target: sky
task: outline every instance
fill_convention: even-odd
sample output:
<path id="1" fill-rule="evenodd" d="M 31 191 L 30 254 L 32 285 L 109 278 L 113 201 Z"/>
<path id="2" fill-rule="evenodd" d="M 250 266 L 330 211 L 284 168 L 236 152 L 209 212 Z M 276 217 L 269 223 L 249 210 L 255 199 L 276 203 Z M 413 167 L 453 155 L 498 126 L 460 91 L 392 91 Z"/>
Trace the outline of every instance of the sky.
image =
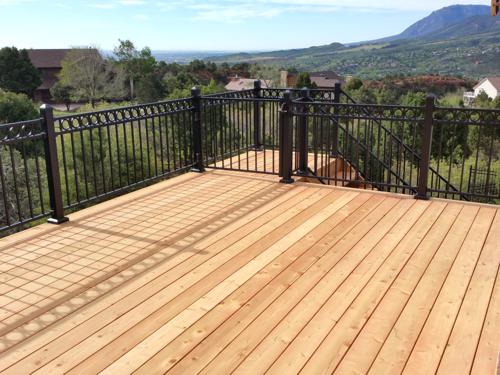
<path id="1" fill-rule="evenodd" d="M 147 46 L 154 50 L 209 51 L 248 51 L 299 48 L 338 42 L 345 43 L 375 39 L 396 34 L 433 11 L 454 4 L 490 4 L 490 0 L 416 0 L 195 0 L 87 0 L 0 0 L 0 46 L 15 46 L 19 48 L 65 48 L 81 46 L 92 46 L 111 51 L 118 43 L 118 39 L 130 39 L 139 48 Z"/>

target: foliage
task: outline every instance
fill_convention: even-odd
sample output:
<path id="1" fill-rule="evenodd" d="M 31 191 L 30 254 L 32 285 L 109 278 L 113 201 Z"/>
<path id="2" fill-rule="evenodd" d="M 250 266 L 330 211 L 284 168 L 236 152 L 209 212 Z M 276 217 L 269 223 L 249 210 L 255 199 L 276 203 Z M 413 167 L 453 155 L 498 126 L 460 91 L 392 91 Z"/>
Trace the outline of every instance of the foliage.
<path id="1" fill-rule="evenodd" d="M 38 190 L 38 178 L 35 172 L 39 167 L 42 180 L 46 174 L 44 160 L 37 160 L 35 156 L 24 153 L 12 146 L 8 146 L 0 145 L 0 159 L 2 162 L 3 184 L 0 184 L 0 196 L 7 198 L 4 202 L 2 198 L 2 207 L 0 210 L 0 227 L 6 226 L 8 222 L 13 223 L 21 219 L 25 220 L 32 216 L 31 212 L 35 215 L 41 214 L 42 200 L 47 204 L 47 200 L 43 193 L 45 193 Z M 19 177 L 16 180 L 14 174 Z"/>
<path id="2" fill-rule="evenodd" d="M 346 83 L 345 88 L 347 91 L 351 91 L 358 90 L 363 86 L 363 81 L 360 79 L 355 77 Z"/>
<path id="3" fill-rule="evenodd" d="M 152 56 L 150 48 L 146 47 L 139 51 L 130 40 L 119 40 L 119 45 L 114 49 L 114 53 L 117 58 L 117 62 L 123 69 L 129 82 L 129 97 L 132 99 L 136 97 L 142 102 L 149 101 L 154 101 L 160 97 L 163 91 L 155 74 L 157 63 L 156 59 Z M 137 82 L 139 87 L 135 91 L 135 83 Z"/>
<path id="4" fill-rule="evenodd" d="M 289 70 L 293 68 L 303 71 L 311 71 L 334 70 L 343 76 L 352 75 L 365 79 L 380 79 L 387 76 L 397 74 L 413 75 L 432 74 L 463 76 L 475 79 L 479 79 L 485 76 L 498 74 L 498 62 L 500 58 L 500 32 L 489 32 L 480 34 L 469 35 L 454 39 L 445 38 L 441 40 L 418 39 L 372 42 L 360 45 L 344 46 L 323 46 L 294 50 L 249 54 L 228 55 L 219 57 L 213 61 L 232 64 L 250 61 L 261 64 L 274 66 Z"/>
<path id="5" fill-rule="evenodd" d="M 298 74 L 296 83 L 295 87 L 300 89 L 301 88 L 308 88 L 312 89 L 317 88 L 317 85 L 311 81 L 310 74 L 306 72 L 302 72 Z"/>
<path id="6" fill-rule="evenodd" d="M 68 111 L 70 110 L 71 100 L 73 93 L 73 89 L 70 85 L 65 85 L 59 81 L 51 88 L 50 92 L 53 98 L 58 102 L 63 103 L 65 104 Z"/>
<path id="7" fill-rule="evenodd" d="M 104 59 L 96 49 L 89 48 L 83 49 L 73 50 L 67 53 L 62 63 L 62 70 L 59 77 L 62 85 L 73 87 L 71 98 L 76 101 L 84 100 L 94 105 L 95 102 L 106 98 L 118 98 L 124 96 L 123 71 Z"/>
<path id="8" fill-rule="evenodd" d="M 27 95 L 32 96 L 34 92 L 42 83 L 41 74 L 31 62 L 31 61 L 26 50 L 19 50 L 14 47 L 5 47 L 0 50 L 0 88 L 17 93 L 23 93 Z"/>
<path id="9" fill-rule="evenodd" d="M 5 123 L 10 123 L 27 120 L 30 120 L 38 117 L 39 111 L 31 100 L 24 94 L 17 94 L 0 90 L 0 124 Z"/>
<path id="10" fill-rule="evenodd" d="M 219 85 L 213 80 L 207 85 L 202 85 L 197 87 L 200 89 L 202 95 L 207 95 L 219 93 L 224 91 L 224 88 Z M 171 99 L 185 98 L 191 96 L 191 88 L 183 88 L 185 89 L 175 88 L 170 94 L 168 98 Z"/>

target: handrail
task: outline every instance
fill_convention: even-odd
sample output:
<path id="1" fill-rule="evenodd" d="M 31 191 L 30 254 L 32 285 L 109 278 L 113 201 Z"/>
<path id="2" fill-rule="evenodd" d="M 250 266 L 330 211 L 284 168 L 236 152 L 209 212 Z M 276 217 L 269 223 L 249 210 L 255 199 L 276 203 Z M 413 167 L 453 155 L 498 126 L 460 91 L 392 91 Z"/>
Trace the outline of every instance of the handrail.
<path id="1" fill-rule="evenodd" d="M 362 107 L 362 110 L 376 122 L 378 126 L 382 129 L 393 139 L 397 142 L 409 152 L 411 153 L 414 158 L 418 161 L 422 160 L 421 159 L 420 155 L 413 150 L 412 148 L 408 146 L 396 135 L 391 131 L 384 126 L 382 122 L 371 114 L 366 108 L 367 107 Z M 431 166 L 429 166 L 429 171 L 442 182 L 446 184 L 449 188 L 455 192 L 460 194 L 461 198 L 468 201 L 469 199 L 468 197 L 460 193 L 459 189 L 457 188 L 437 171 Z M 354 104 L 358 104 L 356 101 L 343 90 L 342 89 L 342 94 L 346 96 L 346 98 Z"/>
<path id="2" fill-rule="evenodd" d="M 373 152 L 374 151 L 369 150 L 367 146 L 363 144 L 348 131 L 340 122 L 335 119 L 335 116 L 325 112 L 322 108 L 323 113 L 328 115 L 329 119 L 336 123 L 343 132 L 348 135 L 350 139 L 354 140 L 357 144 L 370 154 L 371 157 L 373 158 L 391 174 L 395 177 L 406 187 L 414 193 L 416 193 L 416 189 L 413 187 L 400 176 L 390 168 L 390 166 L 386 163 L 378 158 Z M 377 186 L 378 184 L 372 179 L 367 176 L 362 176 L 366 179 L 373 185 Z M 349 158 L 345 155 L 341 156 L 353 166 L 356 164 Z M 359 173 L 363 175 L 359 166 L 357 168 Z M 336 151 L 339 152 L 339 150 Z"/>

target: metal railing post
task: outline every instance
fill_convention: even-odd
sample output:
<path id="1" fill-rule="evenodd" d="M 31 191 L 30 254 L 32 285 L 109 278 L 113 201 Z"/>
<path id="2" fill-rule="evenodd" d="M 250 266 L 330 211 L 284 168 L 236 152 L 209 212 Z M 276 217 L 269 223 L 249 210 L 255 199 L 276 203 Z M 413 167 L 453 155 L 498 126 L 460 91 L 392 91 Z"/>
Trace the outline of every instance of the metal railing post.
<path id="1" fill-rule="evenodd" d="M 335 119 L 332 130 L 332 142 L 331 157 L 338 157 L 339 131 L 339 120 L 338 116 L 339 112 L 339 106 L 335 105 L 333 111 L 334 109 L 334 119 Z M 342 93 L 341 84 L 337 82 L 334 87 L 334 98 L 333 100 L 334 104 L 339 104 L 340 102 L 340 98 Z"/>
<path id="2" fill-rule="evenodd" d="M 302 175 L 308 175 L 308 120 L 307 116 L 308 108 L 306 102 L 309 97 L 309 90 L 306 88 L 302 88 L 300 92 L 300 96 L 303 103 L 299 108 L 300 116 L 298 120 L 297 137 L 297 148 L 299 165 L 298 166 L 298 173 Z"/>
<path id="3" fill-rule="evenodd" d="M 261 118 L 261 104 L 259 100 L 261 97 L 261 80 L 254 80 L 254 99 L 258 99 L 254 101 L 254 112 L 253 116 L 254 128 L 254 148 L 257 150 L 261 150 L 263 147 L 262 139 Z"/>
<path id="4" fill-rule="evenodd" d="M 424 200 L 429 199 L 428 192 L 428 178 L 430 166 L 433 126 L 433 121 L 435 101 L 435 96 L 431 95 L 428 95 L 425 102 L 424 123 L 422 138 L 421 155 L 419 166 L 418 191 L 414 198 Z"/>
<path id="5" fill-rule="evenodd" d="M 57 148 L 55 128 L 54 124 L 53 109 L 50 105 L 45 104 L 40 107 L 40 115 L 42 119 L 42 126 L 45 133 L 44 142 L 46 169 L 47 174 L 50 205 L 52 212 L 51 216 L 48 220 L 49 223 L 56 224 L 60 224 L 68 221 L 69 220 L 64 214 L 64 208 L 62 195 L 61 182 L 59 167 Z"/>
<path id="6" fill-rule="evenodd" d="M 192 114 L 192 130 L 193 138 L 194 160 L 194 165 L 191 169 L 192 172 L 203 173 L 205 170 L 203 163 L 202 144 L 202 132 L 201 125 L 202 127 L 201 114 L 201 95 L 200 91 L 197 87 L 193 87 L 191 91 L 193 107 Z"/>
<path id="7" fill-rule="evenodd" d="M 284 183 L 289 184 L 294 182 L 292 175 L 292 156 L 293 148 L 292 144 L 293 140 L 293 133 L 292 124 L 293 120 L 291 91 L 287 90 L 284 94 L 283 100 L 279 114 L 279 177 L 281 177 L 280 183 Z"/>

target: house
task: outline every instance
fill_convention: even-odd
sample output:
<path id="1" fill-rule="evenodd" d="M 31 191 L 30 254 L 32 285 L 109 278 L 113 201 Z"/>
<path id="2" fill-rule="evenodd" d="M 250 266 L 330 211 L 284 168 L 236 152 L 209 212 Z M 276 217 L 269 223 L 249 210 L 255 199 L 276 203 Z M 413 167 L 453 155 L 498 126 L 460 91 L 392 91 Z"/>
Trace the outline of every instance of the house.
<path id="1" fill-rule="evenodd" d="M 474 88 L 474 91 L 464 93 L 464 104 L 468 105 L 472 104 L 475 99 L 481 92 L 485 92 L 492 100 L 500 96 L 500 77 L 486 77 L 479 82 Z"/>
<path id="2" fill-rule="evenodd" d="M 50 90 L 58 80 L 58 75 L 62 68 L 61 62 L 70 50 L 68 49 L 28 49 L 28 54 L 33 65 L 40 71 L 42 79 L 42 84 L 37 89 L 34 94 L 34 100 L 43 102 L 47 102 L 51 101 Z"/>
<path id="3" fill-rule="evenodd" d="M 253 89 L 254 87 L 254 82 L 257 80 L 253 78 L 241 78 L 237 76 L 230 78 L 229 83 L 224 88 L 228 91 L 240 91 L 244 90 Z M 259 80 L 261 81 L 261 85 L 263 88 L 267 88 L 271 87 L 271 81 L 267 80 Z"/>
<path id="4" fill-rule="evenodd" d="M 319 89 L 333 89 L 336 83 L 344 84 L 344 81 L 340 75 L 333 71 L 320 71 L 318 72 L 313 72 L 309 73 L 310 78 L 312 83 L 315 83 Z M 293 73 L 286 71 L 280 71 L 281 77 L 280 81 L 282 87 L 290 88 L 295 86 L 297 81 L 298 73 Z"/>

